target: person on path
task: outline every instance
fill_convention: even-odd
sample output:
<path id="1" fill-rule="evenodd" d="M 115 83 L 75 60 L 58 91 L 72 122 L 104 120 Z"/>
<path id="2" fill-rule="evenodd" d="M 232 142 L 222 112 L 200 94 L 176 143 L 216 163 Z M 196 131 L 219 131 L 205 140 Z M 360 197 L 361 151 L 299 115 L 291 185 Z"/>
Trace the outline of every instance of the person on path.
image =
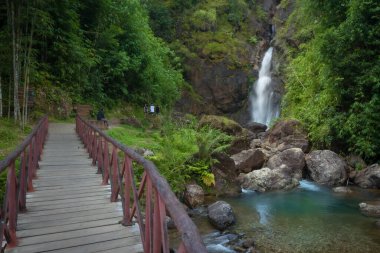
<path id="1" fill-rule="evenodd" d="M 108 127 L 109 123 L 108 125 L 108 122 L 105 117 L 104 110 L 102 107 L 98 112 L 97 115 L 97 120 L 99 121 L 103 121 L 106 126 Z"/>

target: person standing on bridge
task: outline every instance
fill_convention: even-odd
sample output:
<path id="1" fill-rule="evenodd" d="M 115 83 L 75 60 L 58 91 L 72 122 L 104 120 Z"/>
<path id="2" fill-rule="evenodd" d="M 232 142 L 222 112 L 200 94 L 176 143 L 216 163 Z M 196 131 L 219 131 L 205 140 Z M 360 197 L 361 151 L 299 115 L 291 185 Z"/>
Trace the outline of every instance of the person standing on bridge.
<path id="1" fill-rule="evenodd" d="M 97 115 L 97 120 L 99 121 L 103 121 L 104 123 L 107 127 L 109 126 L 108 122 L 105 117 L 104 110 L 102 107 L 98 112 Z"/>

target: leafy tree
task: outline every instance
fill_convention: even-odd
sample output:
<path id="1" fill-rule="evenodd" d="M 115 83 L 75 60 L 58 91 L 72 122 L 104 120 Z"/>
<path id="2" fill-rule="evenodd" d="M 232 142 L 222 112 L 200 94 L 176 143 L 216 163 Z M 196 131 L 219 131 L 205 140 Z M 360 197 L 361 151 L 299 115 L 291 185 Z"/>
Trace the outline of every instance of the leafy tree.
<path id="1" fill-rule="evenodd" d="M 290 60 L 287 78 L 287 93 L 283 104 L 286 117 L 295 117 L 303 121 L 309 128 L 313 142 L 322 147 L 333 147 L 337 144 L 341 150 L 358 154 L 370 161 L 380 160 L 380 134 L 375 129 L 375 122 L 379 122 L 380 116 L 378 111 L 380 91 L 380 46 L 380 3 L 376 1 L 362 1 L 358 0 L 342 1 L 320 1 L 299 1 L 295 14 L 299 15 L 298 19 L 309 22 L 298 23 L 298 36 L 313 27 L 313 31 L 300 47 L 300 52 Z"/>

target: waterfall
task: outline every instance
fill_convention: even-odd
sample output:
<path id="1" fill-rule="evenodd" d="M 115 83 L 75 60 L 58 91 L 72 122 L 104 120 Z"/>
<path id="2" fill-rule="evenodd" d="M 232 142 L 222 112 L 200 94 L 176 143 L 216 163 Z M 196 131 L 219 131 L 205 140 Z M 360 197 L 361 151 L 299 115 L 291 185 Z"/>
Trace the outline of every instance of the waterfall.
<path id="1" fill-rule="evenodd" d="M 250 97 L 251 107 L 251 115 L 252 121 L 257 122 L 268 125 L 272 122 L 271 121 L 279 116 L 279 107 L 277 102 L 276 104 L 276 95 L 271 84 L 272 84 L 271 73 L 271 64 L 273 49 L 271 46 L 265 53 L 259 73 L 259 77 L 255 85 Z"/>

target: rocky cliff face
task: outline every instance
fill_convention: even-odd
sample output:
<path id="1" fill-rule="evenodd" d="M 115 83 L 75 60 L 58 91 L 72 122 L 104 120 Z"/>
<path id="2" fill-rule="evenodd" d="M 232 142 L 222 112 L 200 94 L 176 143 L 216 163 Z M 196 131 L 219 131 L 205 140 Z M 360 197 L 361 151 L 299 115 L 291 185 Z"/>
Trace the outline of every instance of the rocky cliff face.
<path id="1" fill-rule="evenodd" d="M 196 57 L 188 58 L 185 61 L 185 78 L 193 88 L 192 92 L 185 91 L 181 99 L 177 104 L 177 109 L 186 112 L 197 114 L 208 114 L 227 115 L 241 123 L 246 123 L 250 120 L 249 105 L 249 94 L 254 83 L 258 76 L 258 72 L 263 55 L 270 45 L 274 32 L 272 25 L 281 26 L 291 12 L 286 9 L 292 7 L 289 5 L 279 6 L 280 1 L 271 0 L 272 1 L 256 1 L 256 5 L 246 12 L 246 16 L 239 28 L 232 28 L 229 26 L 217 25 L 214 31 L 203 31 L 193 36 L 204 36 L 208 33 L 218 33 L 218 29 L 223 29 L 223 31 L 233 33 L 234 40 L 238 41 L 233 44 L 239 47 L 237 51 L 226 39 L 226 42 L 220 41 L 218 42 L 226 45 L 228 52 L 216 59 L 201 49 L 207 47 L 207 44 L 203 45 L 204 41 L 194 40 L 200 42 L 197 46 L 187 46 L 191 51 L 195 53 Z M 273 62 L 273 80 L 275 84 L 277 97 L 281 97 L 283 93 L 283 82 L 281 76 L 281 64 L 283 60 L 281 49 L 277 50 L 278 43 L 273 43 L 272 39 L 272 46 L 276 46 Z M 184 44 L 188 45 L 189 39 L 183 38 Z M 223 19 L 223 15 L 217 16 L 219 21 Z M 224 31 L 229 28 L 232 31 Z"/>

